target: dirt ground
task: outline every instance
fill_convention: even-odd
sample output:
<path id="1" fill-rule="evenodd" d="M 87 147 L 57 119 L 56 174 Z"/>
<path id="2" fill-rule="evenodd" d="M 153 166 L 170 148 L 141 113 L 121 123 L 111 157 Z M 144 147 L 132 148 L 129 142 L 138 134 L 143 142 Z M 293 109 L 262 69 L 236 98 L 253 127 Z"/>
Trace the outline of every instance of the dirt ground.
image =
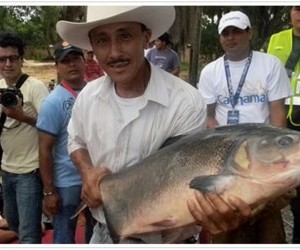
<path id="1" fill-rule="evenodd" d="M 55 63 L 53 62 L 42 63 L 34 61 L 29 60 L 25 60 L 23 67 L 23 72 L 42 81 L 46 84 L 48 84 L 49 83 L 51 79 L 57 80 L 57 76 L 56 72 Z"/>

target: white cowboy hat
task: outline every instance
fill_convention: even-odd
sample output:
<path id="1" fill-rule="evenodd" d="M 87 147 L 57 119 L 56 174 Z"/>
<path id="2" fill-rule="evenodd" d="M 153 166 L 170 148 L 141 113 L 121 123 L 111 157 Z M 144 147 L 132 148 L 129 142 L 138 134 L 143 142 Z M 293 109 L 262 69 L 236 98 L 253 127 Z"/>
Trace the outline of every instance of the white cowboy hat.
<path id="1" fill-rule="evenodd" d="M 151 41 L 157 38 L 169 29 L 175 20 L 175 8 L 172 6 L 88 6 L 87 11 L 87 22 L 82 23 L 65 21 L 58 21 L 56 25 L 57 32 L 62 39 L 77 47 L 84 49 L 91 50 L 90 40 L 88 35 L 91 30 L 101 25 L 120 22 L 136 22 L 144 24 L 149 29 L 152 31 Z"/>

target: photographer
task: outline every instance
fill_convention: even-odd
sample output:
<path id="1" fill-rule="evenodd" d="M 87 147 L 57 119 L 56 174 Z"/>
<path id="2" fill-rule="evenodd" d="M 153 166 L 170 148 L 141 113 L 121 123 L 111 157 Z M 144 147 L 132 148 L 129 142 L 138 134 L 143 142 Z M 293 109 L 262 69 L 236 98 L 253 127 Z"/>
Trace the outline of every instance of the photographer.
<path id="1" fill-rule="evenodd" d="M 9 91 L 16 85 L 20 85 L 23 75 L 22 69 L 25 45 L 20 37 L 14 34 L 6 33 L 0 35 L 0 74 L 4 77 L 0 81 L 1 96 L 0 97 L 2 111 L 6 116 L 5 124 L 2 124 L 1 144 L 3 151 L 2 163 L 3 177 L 3 187 L 4 213 L 10 229 L 17 233 L 20 243 L 41 243 L 42 232 L 41 227 L 42 204 L 43 188 L 39 172 L 38 153 L 38 135 L 35 126 L 37 117 L 42 101 L 49 93 L 47 87 L 39 80 L 29 77 L 25 80 L 20 88 L 20 92 L 16 90 Z M 9 98 L 3 98 L 7 93 L 11 94 Z M 13 100 L 17 100 L 16 104 Z"/>

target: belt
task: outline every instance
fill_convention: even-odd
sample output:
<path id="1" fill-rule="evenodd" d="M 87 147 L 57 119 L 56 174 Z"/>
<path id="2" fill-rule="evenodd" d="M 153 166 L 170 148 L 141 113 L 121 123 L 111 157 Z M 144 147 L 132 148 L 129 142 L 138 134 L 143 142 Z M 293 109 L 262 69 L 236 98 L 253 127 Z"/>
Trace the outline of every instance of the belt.
<path id="1" fill-rule="evenodd" d="M 21 174 L 16 173 L 8 172 L 4 170 L 1 169 L 0 175 L 2 175 L 6 173 L 7 174 L 13 174 L 17 175 L 28 174 L 35 174 L 40 173 L 38 172 L 40 171 L 38 167 L 37 169 L 35 169 L 29 172 L 25 173 L 19 173 Z"/>
<path id="2" fill-rule="evenodd" d="M 25 174 L 34 174 L 39 172 L 40 171 L 38 167 L 37 169 L 35 169 Z"/>

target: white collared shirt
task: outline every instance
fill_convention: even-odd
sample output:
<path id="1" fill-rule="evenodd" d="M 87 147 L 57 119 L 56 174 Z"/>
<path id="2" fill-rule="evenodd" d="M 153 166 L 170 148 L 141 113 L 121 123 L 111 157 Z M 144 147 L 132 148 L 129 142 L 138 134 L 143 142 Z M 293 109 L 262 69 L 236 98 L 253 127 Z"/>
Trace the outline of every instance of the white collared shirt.
<path id="1" fill-rule="evenodd" d="M 71 119 L 68 126 L 69 138 L 68 148 L 70 153 L 80 148 L 86 148 L 89 152 L 93 165 L 96 167 L 104 166 L 115 172 L 127 166 L 133 165 L 158 150 L 167 139 L 175 136 L 188 134 L 195 131 L 199 131 L 206 128 L 206 106 L 200 93 L 193 87 L 179 78 L 172 75 L 152 65 L 151 66 L 151 77 L 145 92 L 138 101 L 135 108 L 130 108 L 131 112 L 130 119 L 124 120 L 119 108 L 120 102 L 116 102 L 114 85 L 109 77 L 105 76 L 95 80 L 87 85 L 79 95 L 74 105 Z M 104 222 L 100 208 L 92 210 L 93 215 L 99 222 Z"/>

